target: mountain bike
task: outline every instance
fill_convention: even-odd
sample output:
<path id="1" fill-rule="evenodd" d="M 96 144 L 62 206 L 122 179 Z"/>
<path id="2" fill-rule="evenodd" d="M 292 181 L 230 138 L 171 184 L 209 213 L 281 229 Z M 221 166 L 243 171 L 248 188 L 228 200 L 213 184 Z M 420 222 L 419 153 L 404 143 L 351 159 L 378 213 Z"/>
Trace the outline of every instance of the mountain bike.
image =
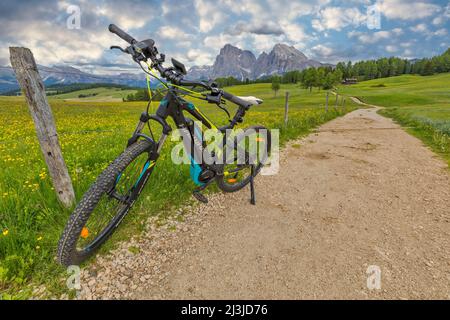
<path id="1" fill-rule="evenodd" d="M 250 184 L 251 203 L 255 205 L 254 177 L 258 174 L 270 155 L 271 143 L 270 131 L 263 126 L 253 126 L 242 130 L 241 134 L 232 136 L 225 134 L 244 121 L 243 118 L 251 106 L 263 103 L 260 98 L 235 96 L 218 87 L 213 81 L 196 81 L 184 79 L 187 68 L 180 62 L 172 58 L 172 67 L 164 67 L 165 55 L 158 52 L 153 39 L 138 41 L 112 23 L 108 29 L 130 44 L 125 49 L 114 45 L 110 49 L 118 49 L 131 56 L 147 75 L 156 78 L 168 91 L 160 102 L 155 114 L 149 114 L 149 103 L 146 111 L 141 114 L 139 121 L 124 151 L 101 173 L 83 196 L 70 216 L 59 242 L 57 256 L 59 263 L 66 266 L 79 264 L 87 259 L 112 235 L 139 197 L 152 174 L 167 136 L 172 132 L 172 128 L 167 121 L 168 117 L 172 118 L 183 139 L 183 145 L 190 158 L 190 176 L 197 185 L 192 194 L 200 201 L 206 203 L 209 199 L 201 192 L 214 181 L 223 192 L 235 192 Z M 219 128 L 192 103 L 184 99 L 185 95 L 196 97 L 216 105 L 228 114 L 229 123 Z M 204 131 L 202 126 L 219 134 L 222 143 L 207 143 L 203 138 Z M 226 100 L 237 105 L 236 113 L 232 119 L 226 107 Z M 156 140 L 149 122 L 159 124 L 161 131 L 160 138 Z M 215 161 L 204 161 L 201 156 L 206 154 Z M 150 134 L 143 133 L 147 124 Z M 196 121 L 186 116 L 191 115 Z"/>

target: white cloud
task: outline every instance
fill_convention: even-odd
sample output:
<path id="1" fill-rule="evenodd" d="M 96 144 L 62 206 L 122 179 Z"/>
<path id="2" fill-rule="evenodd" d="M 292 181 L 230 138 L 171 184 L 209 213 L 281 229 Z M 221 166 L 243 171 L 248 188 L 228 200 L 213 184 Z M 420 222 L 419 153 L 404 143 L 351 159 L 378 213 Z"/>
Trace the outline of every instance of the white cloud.
<path id="1" fill-rule="evenodd" d="M 279 0 L 275 1 L 267 0 L 218 0 L 217 3 L 226 6 L 228 10 L 235 14 L 242 15 L 247 15 L 251 16 L 251 21 L 286 21 L 291 22 L 299 17 L 316 13 L 320 7 L 330 2 L 330 0 Z"/>
<path id="2" fill-rule="evenodd" d="M 310 36 L 306 34 L 303 28 L 303 27 L 298 24 L 283 22 L 281 24 L 284 34 L 285 35 L 287 40 L 291 42 L 296 43 L 304 41 L 310 38 Z"/>
<path id="3" fill-rule="evenodd" d="M 402 42 L 401 41 L 400 46 L 404 48 L 408 48 L 412 46 L 413 44 L 413 42 Z"/>
<path id="4" fill-rule="evenodd" d="M 162 2 L 161 8 L 162 10 L 162 15 L 165 16 L 171 11 L 172 6 L 169 4 L 165 2 Z"/>
<path id="5" fill-rule="evenodd" d="M 262 20 L 267 14 L 267 9 L 265 8 L 265 4 L 260 1 L 244 0 L 223 0 L 217 2 L 222 4 L 229 10 L 233 13 L 238 15 L 249 14 L 253 17 L 260 16 Z"/>
<path id="6" fill-rule="evenodd" d="M 194 5 L 197 11 L 199 18 L 199 31 L 205 33 L 211 31 L 214 27 L 225 19 L 225 11 L 220 9 L 222 8 L 216 3 L 203 0 L 194 0 Z"/>
<path id="7" fill-rule="evenodd" d="M 50 21 L 28 21 L 27 28 L 23 28 L 23 21 L 16 21 L 9 24 L 9 28 L 14 31 L 15 38 L 14 43 L 5 43 L 6 47 L 11 45 L 27 47 L 31 49 L 36 59 L 37 63 L 46 65 L 66 62 L 87 63 L 101 58 L 107 48 L 117 39 L 114 35 L 108 32 L 101 30 L 98 32 L 79 30 L 70 30 L 66 28 L 58 28 L 55 33 L 55 27 Z"/>
<path id="8" fill-rule="evenodd" d="M 91 12 L 95 12 L 98 16 L 103 16 L 107 18 L 111 22 L 116 24 L 123 29 L 128 30 L 142 28 L 150 21 L 152 14 L 155 14 L 155 12 L 151 10 L 151 8 L 140 5 L 128 5 L 126 10 L 121 9 L 120 5 L 123 5 L 123 2 L 102 2 L 102 4 L 98 6 L 93 4 L 89 4 L 89 9 Z M 87 10 L 88 2 L 83 4 L 82 14 L 83 10 Z"/>
<path id="9" fill-rule="evenodd" d="M 331 29 L 339 31 L 343 28 L 349 26 L 357 27 L 366 21 L 366 17 L 359 9 L 355 8 L 329 7 L 320 10 L 318 19 L 312 19 L 312 27 L 318 31 L 323 31 L 329 29 Z"/>
<path id="10" fill-rule="evenodd" d="M 441 25 L 444 21 L 444 20 L 443 16 L 439 16 L 435 18 L 432 21 L 433 25 Z"/>
<path id="11" fill-rule="evenodd" d="M 398 48 L 396 46 L 392 45 L 387 45 L 385 48 L 387 52 L 392 53 L 397 52 L 398 50 Z"/>
<path id="12" fill-rule="evenodd" d="M 403 30 L 400 28 L 395 28 L 391 30 L 393 34 L 398 35 L 396 36 L 401 35 L 403 34 Z"/>
<path id="13" fill-rule="evenodd" d="M 240 21 L 235 23 L 232 27 L 228 29 L 228 33 L 232 35 L 236 35 L 241 34 L 246 32 L 248 33 L 268 35 L 270 34 L 275 35 L 279 35 L 283 33 L 282 29 L 278 23 L 271 21 L 255 21 L 251 22 L 247 21 Z"/>
<path id="14" fill-rule="evenodd" d="M 270 51 L 273 48 L 274 44 L 278 43 L 283 42 L 284 38 L 284 36 L 262 35 L 252 35 L 250 40 L 252 44 L 251 46 L 252 50 L 255 54 L 258 54 L 264 51 L 266 52 Z"/>
<path id="15" fill-rule="evenodd" d="M 173 26 L 166 26 L 162 27 L 157 31 L 159 36 L 160 36 L 164 39 L 177 40 L 187 40 L 192 38 L 192 36 L 186 33 L 181 29 L 177 27 Z"/>
<path id="16" fill-rule="evenodd" d="M 401 55 L 405 58 L 409 58 L 410 59 L 414 57 L 413 55 L 414 55 L 413 51 L 410 49 L 406 49 L 403 53 L 403 55 Z"/>
<path id="17" fill-rule="evenodd" d="M 413 20 L 425 18 L 433 15 L 440 11 L 440 6 L 426 2 L 422 1 L 398 0 L 381 0 L 379 3 L 379 7 L 383 15 L 389 19 Z"/>
<path id="18" fill-rule="evenodd" d="M 425 35 L 426 35 L 427 39 L 429 39 L 434 36 L 440 37 L 438 36 L 444 36 L 448 34 L 447 29 L 443 28 L 439 29 L 435 31 L 431 31 L 426 24 L 422 23 L 415 26 L 411 27 L 410 26 L 410 30 L 417 33 L 421 33 Z"/>
<path id="19" fill-rule="evenodd" d="M 186 55 L 187 60 L 193 64 L 194 65 L 207 65 L 212 63 L 213 59 L 213 57 L 208 53 L 203 50 L 195 49 L 189 49 Z"/>
<path id="20" fill-rule="evenodd" d="M 382 30 L 384 31 L 379 31 L 371 33 L 367 33 L 357 32 L 353 31 L 348 33 L 348 37 L 351 38 L 356 37 L 359 41 L 360 42 L 364 44 L 373 44 L 378 42 L 381 40 L 385 39 L 389 39 L 392 35 L 392 33 L 388 31 Z"/>
<path id="21" fill-rule="evenodd" d="M 432 21 L 432 24 L 436 26 L 438 26 L 443 24 L 447 22 L 450 18 L 450 1 L 449 4 L 444 8 L 442 13 L 434 18 Z"/>
<path id="22" fill-rule="evenodd" d="M 329 0 L 299 0 L 295 1 L 289 0 L 280 0 L 276 1 L 268 1 L 269 10 L 266 9 L 267 14 L 271 14 L 280 20 L 286 20 L 291 22 L 300 17 L 309 15 L 317 13 L 321 7 L 329 3 Z"/>
<path id="23" fill-rule="evenodd" d="M 311 50 L 316 56 L 325 57 L 329 57 L 335 54 L 334 50 L 330 47 L 320 44 L 311 48 Z"/>
<path id="24" fill-rule="evenodd" d="M 443 29 L 440 29 L 434 32 L 433 34 L 436 36 L 443 36 L 447 35 L 448 31 L 447 33 L 447 29 L 441 28 Z"/>
<path id="25" fill-rule="evenodd" d="M 414 26 L 410 27 L 410 30 L 414 32 L 417 32 L 424 33 L 428 32 L 428 28 L 426 24 L 425 23 L 421 23 Z"/>
<path id="26" fill-rule="evenodd" d="M 216 35 L 213 35 L 205 37 L 203 41 L 203 45 L 217 52 L 226 44 L 230 43 L 228 44 L 236 45 L 241 42 L 244 36 L 242 35 L 234 36 L 227 34 L 220 34 Z"/>

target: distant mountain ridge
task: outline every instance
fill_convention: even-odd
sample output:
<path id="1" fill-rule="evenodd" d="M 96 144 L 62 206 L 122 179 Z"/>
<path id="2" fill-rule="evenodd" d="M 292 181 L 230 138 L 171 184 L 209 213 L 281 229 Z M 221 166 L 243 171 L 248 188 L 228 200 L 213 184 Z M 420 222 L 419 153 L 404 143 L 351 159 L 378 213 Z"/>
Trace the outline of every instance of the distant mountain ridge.
<path id="1" fill-rule="evenodd" d="M 294 47 L 279 43 L 275 45 L 269 53 L 263 52 L 256 58 L 254 54 L 248 50 L 243 50 L 230 44 L 226 44 L 220 51 L 216 57 L 213 65 L 209 66 L 194 66 L 190 68 L 188 73 L 187 78 L 192 79 L 213 79 L 221 77 L 233 77 L 240 80 L 248 79 L 252 80 L 277 74 L 281 75 L 288 71 L 301 70 L 311 67 L 318 67 L 324 65 L 329 65 L 310 59 Z M 87 83 L 102 83 L 126 85 L 133 87 L 146 87 L 146 81 L 145 77 L 141 72 L 131 73 L 122 73 L 115 75 L 99 75 L 91 74 L 70 66 L 60 65 L 50 66 L 52 67 L 38 65 L 38 69 L 40 73 L 45 85 L 62 84 Z M 0 67 L 0 93 L 19 89 L 13 70 L 9 67 Z"/>
<path id="2" fill-rule="evenodd" d="M 126 85 L 132 87 L 146 87 L 146 79 L 141 72 L 137 71 L 136 73 L 122 73 L 115 75 L 98 75 L 87 73 L 73 67 L 57 65 L 51 67 L 38 65 L 38 69 L 43 81 L 46 86 L 58 84 L 90 83 L 96 83 L 115 84 Z M 0 67 L 0 93 L 3 93 L 14 90 L 18 90 L 19 88 L 14 72 L 11 67 Z"/>
<path id="3" fill-rule="evenodd" d="M 298 70 L 303 70 L 310 67 L 318 67 L 330 64 L 324 64 L 318 61 L 310 59 L 295 47 L 280 43 L 275 45 L 269 53 L 263 52 L 256 58 L 254 54 L 250 51 L 241 49 L 230 44 L 226 44 L 220 51 L 215 60 L 213 66 L 193 66 L 188 73 L 189 78 L 194 79 L 214 79 L 220 77 L 227 77 L 231 76 L 237 79 L 242 80 L 248 79 L 252 80 L 277 74 L 281 75 L 289 71 Z"/>

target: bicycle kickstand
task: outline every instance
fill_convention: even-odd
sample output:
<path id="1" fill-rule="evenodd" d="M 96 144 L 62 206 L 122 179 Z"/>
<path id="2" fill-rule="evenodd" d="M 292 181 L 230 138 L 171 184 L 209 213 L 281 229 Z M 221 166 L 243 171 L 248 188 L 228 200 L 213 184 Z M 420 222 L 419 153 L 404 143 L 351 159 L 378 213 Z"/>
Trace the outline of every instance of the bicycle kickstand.
<path id="1" fill-rule="evenodd" d="M 250 185 L 250 189 L 251 195 L 250 202 L 252 205 L 256 205 L 255 193 L 254 180 L 254 166 L 252 166 L 251 169 Z"/>

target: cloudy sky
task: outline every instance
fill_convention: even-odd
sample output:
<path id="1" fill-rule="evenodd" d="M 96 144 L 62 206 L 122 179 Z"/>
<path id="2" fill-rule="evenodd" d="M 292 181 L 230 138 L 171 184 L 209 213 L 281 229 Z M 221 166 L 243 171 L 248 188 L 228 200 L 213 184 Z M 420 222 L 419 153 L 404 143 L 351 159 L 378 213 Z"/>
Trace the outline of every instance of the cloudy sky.
<path id="1" fill-rule="evenodd" d="M 0 65 L 9 65 L 8 46 L 26 46 L 33 50 L 38 63 L 44 65 L 69 64 L 90 72 L 103 73 L 130 68 L 132 64 L 127 56 L 109 50 L 109 46 L 114 44 L 125 45 L 120 39 L 108 32 L 107 27 L 109 23 L 115 23 L 139 39 L 154 38 L 160 51 L 177 58 L 189 66 L 211 64 L 221 47 L 227 43 L 252 51 L 257 55 L 263 51 L 269 51 L 275 44 L 280 42 L 292 45 L 310 57 L 324 62 L 353 61 L 384 56 L 397 56 L 412 58 L 436 55 L 446 50 L 450 45 L 450 1 L 446 0 L 351 0 L 343 1 L 321 0 L 185 0 L 181 1 L 129 0 L 71 0 L 67 1 L 45 0 L 0 0 Z M 76 12 L 73 6 L 80 8 L 80 28 L 67 28 L 78 21 L 72 14 Z"/>

